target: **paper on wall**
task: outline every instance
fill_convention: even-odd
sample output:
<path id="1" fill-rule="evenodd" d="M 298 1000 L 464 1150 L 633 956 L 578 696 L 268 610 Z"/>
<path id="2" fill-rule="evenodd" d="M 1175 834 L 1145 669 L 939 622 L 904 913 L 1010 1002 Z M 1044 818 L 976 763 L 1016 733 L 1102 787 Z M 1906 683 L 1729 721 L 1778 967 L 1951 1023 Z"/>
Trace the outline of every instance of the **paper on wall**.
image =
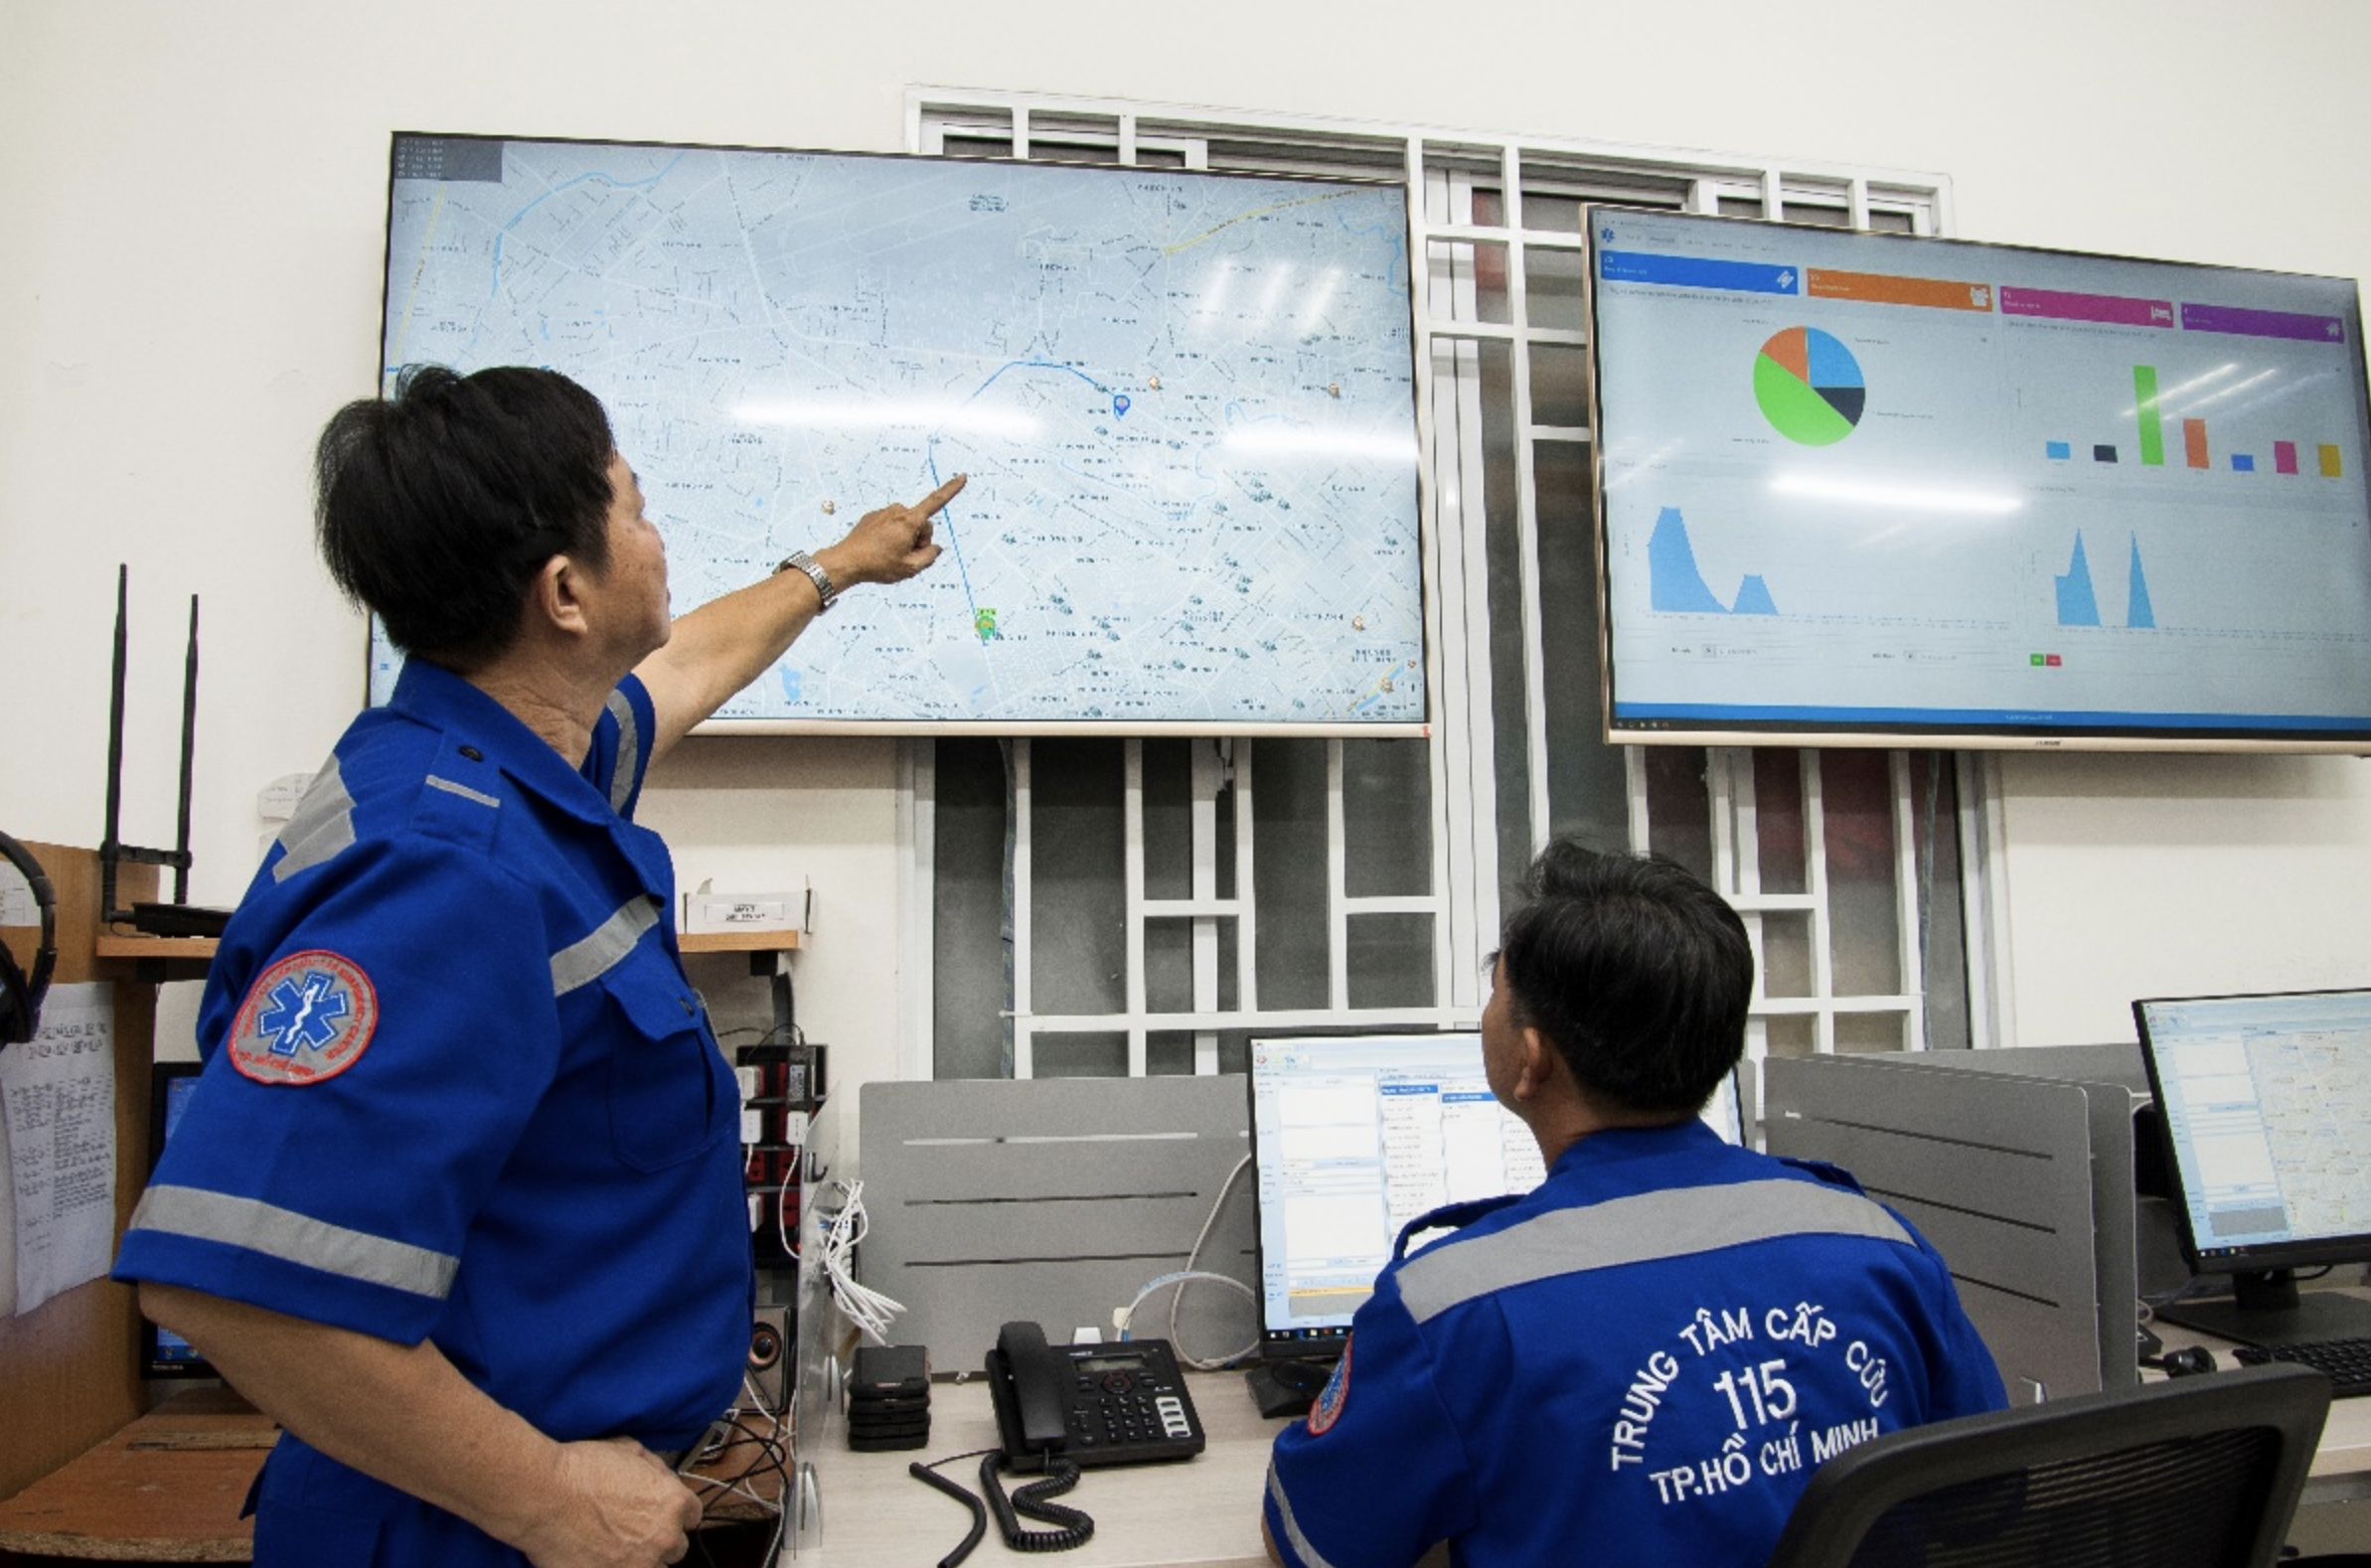
<path id="1" fill-rule="evenodd" d="M 43 1006 L 41 1028 L 31 1041 L 0 1048 L 0 1129 L 4 1129 L 9 1179 L 2 1237 L 13 1235 L 6 1266 L 13 1266 L 13 1282 L 0 1279 L 0 1302 L 14 1315 L 28 1314 L 53 1297 L 105 1274 L 111 1257 L 115 1203 L 113 987 L 105 983 L 53 986 Z"/>

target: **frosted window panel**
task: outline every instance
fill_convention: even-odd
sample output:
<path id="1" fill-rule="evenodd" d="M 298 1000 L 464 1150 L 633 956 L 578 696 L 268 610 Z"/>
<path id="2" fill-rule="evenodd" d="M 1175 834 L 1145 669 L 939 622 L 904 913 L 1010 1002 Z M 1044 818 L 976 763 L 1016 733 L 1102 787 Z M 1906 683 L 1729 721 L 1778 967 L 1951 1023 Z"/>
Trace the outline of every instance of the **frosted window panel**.
<path id="1" fill-rule="evenodd" d="M 1898 994 L 1902 988 L 1896 852 L 1889 756 L 1880 750 L 1830 749 L 1819 753 L 1834 992 L 1841 996 Z"/>

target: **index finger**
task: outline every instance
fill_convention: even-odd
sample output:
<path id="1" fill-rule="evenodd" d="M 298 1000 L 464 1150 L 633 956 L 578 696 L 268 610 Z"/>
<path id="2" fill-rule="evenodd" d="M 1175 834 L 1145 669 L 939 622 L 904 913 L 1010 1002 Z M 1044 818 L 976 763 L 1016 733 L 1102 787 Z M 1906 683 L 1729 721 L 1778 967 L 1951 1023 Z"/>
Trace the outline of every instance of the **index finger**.
<path id="1" fill-rule="evenodd" d="M 968 474 L 958 474 L 938 487 L 913 508 L 925 518 L 936 515 L 968 483 Z"/>

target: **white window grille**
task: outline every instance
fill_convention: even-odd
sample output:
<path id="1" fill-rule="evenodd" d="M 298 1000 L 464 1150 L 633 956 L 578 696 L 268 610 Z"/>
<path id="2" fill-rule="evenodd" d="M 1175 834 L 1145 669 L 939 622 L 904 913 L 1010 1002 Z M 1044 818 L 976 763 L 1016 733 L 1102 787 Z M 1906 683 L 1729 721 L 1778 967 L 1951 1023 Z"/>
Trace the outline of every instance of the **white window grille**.
<path id="1" fill-rule="evenodd" d="M 1502 891 L 1552 834 L 1669 854 L 1711 879 L 1745 914 L 1761 962 L 1749 1056 L 1988 1042 L 1986 902 L 1980 894 L 1989 819 L 1983 764 L 1944 753 L 1606 747 L 1599 733 L 1581 207 L 1595 201 L 1926 234 L 1949 232 L 1948 183 L 1929 175 L 1025 94 L 915 89 L 906 98 L 908 151 L 1404 180 L 1411 193 L 1419 439 L 1425 454 L 1426 594 L 1433 732 L 1429 742 L 1331 739 L 911 742 L 905 756 L 909 954 L 902 1063 L 912 1077 L 1231 1070 L 1249 1035 L 1328 1026 L 1470 1026 L 1488 993 L 1482 963 L 1497 941 Z"/>

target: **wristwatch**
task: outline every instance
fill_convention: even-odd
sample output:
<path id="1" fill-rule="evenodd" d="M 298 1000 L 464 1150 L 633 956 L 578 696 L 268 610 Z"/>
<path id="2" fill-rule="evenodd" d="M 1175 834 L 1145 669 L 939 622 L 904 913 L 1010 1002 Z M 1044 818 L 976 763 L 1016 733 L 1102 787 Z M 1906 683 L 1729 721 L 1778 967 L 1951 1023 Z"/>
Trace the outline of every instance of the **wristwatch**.
<path id="1" fill-rule="evenodd" d="M 840 591 L 828 573 L 808 551 L 794 550 L 777 565 L 776 573 L 795 569 L 808 577 L 816 587 L 820 601 L 817 614 L 829 611 L 833 606 Z"/>

